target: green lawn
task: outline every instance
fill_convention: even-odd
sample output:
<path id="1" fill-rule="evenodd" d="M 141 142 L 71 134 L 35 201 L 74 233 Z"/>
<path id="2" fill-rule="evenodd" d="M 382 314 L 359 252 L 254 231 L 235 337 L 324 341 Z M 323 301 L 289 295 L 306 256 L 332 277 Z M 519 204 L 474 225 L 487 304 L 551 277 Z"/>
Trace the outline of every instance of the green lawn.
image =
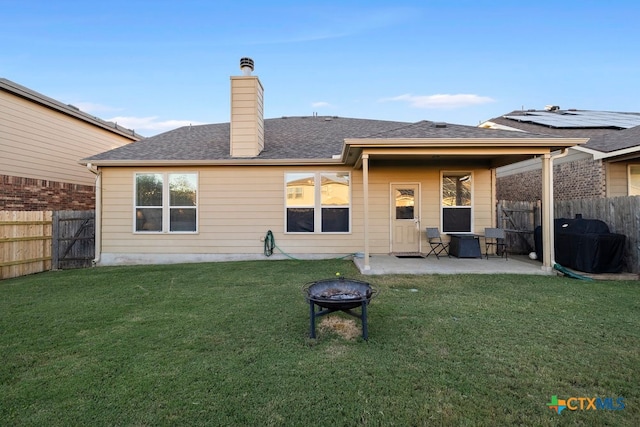
<path id="1" fill-rule="evenodd" d="M 250 426 L 289 425 L 347 426 L 494 425 L 640 425 L 640 282 L 589 282 L 557 277 L 501 275 L 415 276 L 360 276 L 350 261 L 296 261 L 295 260 L 106 268 L 51 272 L 0 282 L 0 424 L 63 426 L 231 425 Z M 349 326 L 343 313 L 322 318 L 333 321 L 334 328 L 318 328 L 318 339 L 308 339 L 309 312 L 300 288 L 308 282 L 337 274 L 368 281 L 380 291 L 369 307 L 369 341 L 342 336 Z M 553 397 L 623 398 L 624 410 L 565 410 L 559 415 L 546 407 Z"/>

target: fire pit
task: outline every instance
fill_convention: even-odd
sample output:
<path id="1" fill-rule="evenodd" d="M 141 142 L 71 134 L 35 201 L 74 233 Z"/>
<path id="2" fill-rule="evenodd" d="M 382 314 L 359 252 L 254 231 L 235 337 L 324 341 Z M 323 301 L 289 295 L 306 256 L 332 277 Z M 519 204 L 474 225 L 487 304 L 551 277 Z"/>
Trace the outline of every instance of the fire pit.
<path id="1" fill-rule="evenodd" d="M 368 340 L 367 314 L 367 306 L 377 291 L 368 283 L 352 279 L 346 279 L 342 277 L 335 279 L 329 279 L 312 282 L 304 286 L 303 291 L 307 300 L 310 305 L 310 337 L 315 339 L 315 318 L 337 311 L 342 311 L 361 320 L 362 324 L 362 335 L 365 340 Z M 356 307 L 361 307 L 360 315 L 353 311 Z M 320 310 L 315 310 L 317 305 Z"/>

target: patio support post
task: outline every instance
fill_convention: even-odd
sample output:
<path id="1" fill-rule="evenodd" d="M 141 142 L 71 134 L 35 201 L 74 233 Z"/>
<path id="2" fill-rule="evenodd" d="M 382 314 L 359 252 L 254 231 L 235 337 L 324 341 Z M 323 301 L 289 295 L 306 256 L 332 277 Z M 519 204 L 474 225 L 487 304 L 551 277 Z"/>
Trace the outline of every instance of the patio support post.
<path id="1" fill-rule="evenodd" d="M 552 225 L 553 217 L 553 195 L 552 188 L 553 182 L 552 175 L 553 171 L 550 153 L 545 153 L 542 158 L 542 202 L 543 206 L 542 211 L 542 238 L 543 248 L 542 270 L 549 272 L 553 271 L 552 259 L 554 258 L 553 235 L 553 229 Z"/>
<path id="2" fill-rule="evenodd" d="M 491 167 L 490 171 L 491 175 L 490 174 L 491 180 L 491 207 L 492 205 L 491 214 L 491 227 L 495 227 L 502 228 L 502 224 L 497 224 L 497 219 L 501 217 L 497 213 L 497 198 L 496 181 L 497 183 L 496 176 L 496 169 Z"/>
<path id="3" fill-rule="evenodd" d="M 363 154 L 362 157 L 363 177 L 364 215 L 363 214 L 364 221 L 363 225 L 364 229 L 364 270 L 370 270 L 370 263 L 369 256 L 370 258 L 369 237 L 369 180 L 368 176 L 369 164 L 369 154 Z"/>

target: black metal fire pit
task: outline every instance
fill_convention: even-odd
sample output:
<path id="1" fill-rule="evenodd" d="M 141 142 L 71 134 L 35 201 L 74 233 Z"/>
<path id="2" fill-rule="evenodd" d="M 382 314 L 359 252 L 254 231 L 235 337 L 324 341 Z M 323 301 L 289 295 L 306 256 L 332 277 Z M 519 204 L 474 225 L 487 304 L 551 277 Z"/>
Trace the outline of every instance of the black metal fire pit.
<path id="1" fill-rule="evenodd" d="M 310 305 L 310 337 L 315 339 L 315 318 L 337 311 L 342 311 L 361 320 L 362 324 L 362 335 L 365 340 L 368 340 L 367 314 L 367 305 L 377 292 L 369 283 L 351 279 L 341 278 L 321 280 L 309 283 L 303 287 L 303 291 L 307 300 Z M 361 312 L 358 314 L 351 310 L 361 306 Z M 319 308 L 318 312 L 316 309 L 316 304 Z"/>

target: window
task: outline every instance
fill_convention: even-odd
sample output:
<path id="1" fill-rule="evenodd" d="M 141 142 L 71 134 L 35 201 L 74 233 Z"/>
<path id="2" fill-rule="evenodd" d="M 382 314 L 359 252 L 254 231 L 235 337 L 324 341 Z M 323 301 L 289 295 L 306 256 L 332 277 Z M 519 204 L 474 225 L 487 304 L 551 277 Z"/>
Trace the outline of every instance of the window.
<path id="1" fill-rule="evenodd" d="M 441 202 L 442 208 L 442 229 L 444 233 L 456 233 L 454 232 L 466 233 L 472 231 L 472 205 L 471 201 L 472 187 L 472 174 L 469 172 L 446 172 L 442 174 L 442 198 Z"/>
<path id="2" fill-rule="evenodd" d="M 286 231 L 293 233 L 348 233 L 350 229 L 350 172 L 323 172 L 321 173 L 289 173 L 285 175 L 286 187 Z"/>
<path id="3" fill-rule="evenodd" d="M 138 173 L 135 176 L 135 232 L 197 232 L 197 173 Z"/>
<path id="4" fill-rule="evenodd" d="M 633 196 L 640 195 L 640 165 L 629 165 L 629 177 L 628 179 L 629 185 L 628 195 Z"/>

